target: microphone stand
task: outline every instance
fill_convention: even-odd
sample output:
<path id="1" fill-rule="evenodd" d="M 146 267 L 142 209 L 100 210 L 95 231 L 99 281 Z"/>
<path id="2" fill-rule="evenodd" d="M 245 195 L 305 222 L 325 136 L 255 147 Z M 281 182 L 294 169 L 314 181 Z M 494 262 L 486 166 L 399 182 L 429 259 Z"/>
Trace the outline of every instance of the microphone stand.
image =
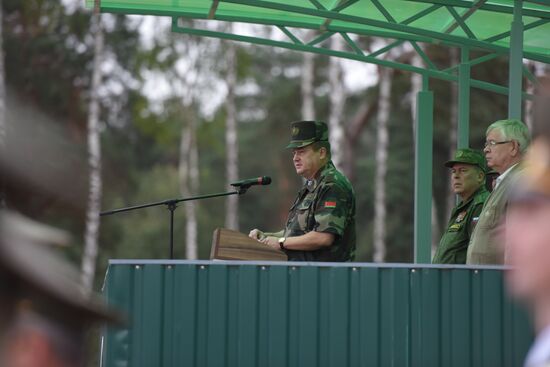
<path id="1" fill-rule="evenodd" d="M 210 198 L 234 195 L 244 195 L 251 186 L 251 184 L 246 185 L 239 185 L 237 191 L 233 191 L 221 193 L 210 194 L 184 198 L 169 199 L 161 201 L 139 205 L 100 212 L 100 216 L 104 216 L 145 208 L 163 205 L 166 205 L 168 210 L 170 211 L 170 239 L 169 243 L 170 249 L 170 259 L 173 259 L 173 231 L 174 213 L 178 203 L 188 201 L 206 199 Z"/>

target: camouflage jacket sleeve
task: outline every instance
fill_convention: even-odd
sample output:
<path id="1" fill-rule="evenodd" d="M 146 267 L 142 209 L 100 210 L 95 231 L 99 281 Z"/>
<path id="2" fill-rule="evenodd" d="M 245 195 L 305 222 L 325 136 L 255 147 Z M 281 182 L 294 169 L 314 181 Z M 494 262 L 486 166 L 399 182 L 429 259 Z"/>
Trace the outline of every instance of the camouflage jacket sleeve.
<path id="1" fill-rule="evenodd" d="M 331 233 L 337 236 L 342 236 L 346 227 L 347 221 L 350 216 L 350 213 L 353 203 L 352 193 L 336 184 L 329 184 L 323 188 L 316 203 L 314 214 L 315 222 L 315 226 L 314 230 L 317 232 Z"/>

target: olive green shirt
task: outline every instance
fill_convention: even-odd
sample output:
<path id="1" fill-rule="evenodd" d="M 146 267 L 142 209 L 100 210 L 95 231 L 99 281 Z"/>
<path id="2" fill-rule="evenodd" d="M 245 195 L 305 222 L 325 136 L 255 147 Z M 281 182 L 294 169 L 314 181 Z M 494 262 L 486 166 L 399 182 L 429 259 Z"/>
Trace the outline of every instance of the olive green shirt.
<path id="1" fill-rule="evenodd" d="M 504 263 L 504 247 L 497 233 L 497 227 L 502 223 L 507 207 L 510 191 L 513 186 L 519 177 L 523 168 L 520 164 L 515 165 L 497 185 L 487 200 L 479 217 L 479 221 L 472 234 L 467 254 L 467 264 L 472 265 L 491 264 L 498 265 Z"/>
<path id="2" fill-rule="evenodd" d="M 459 202 L 453 209 L 446 230 L 441 239 L 439 245 L 432 261 L 435 264 L 465 264 L 466 260 L 467 250 L 471 235 L 477 223 L 484 204 L 489 196 L 489 193 L 483 184 L 469 199 Z"/>
<path id="3" fill-rule="evenodd" d="M 328 162 L 319 172 L 314 180 L 307 181 L 298 194 L 295 201 L 290 210 L 283 237 L 291 237 L 303 235 L 311 231 L 330 233 L 336 237 L 330 246 L 311 251 L 286 250 L 289 261 L 353 261 L 356 243 L 355 224 L 355 195 L 352 187 L 348 179 L 336 169 L 332 162 Z"/>

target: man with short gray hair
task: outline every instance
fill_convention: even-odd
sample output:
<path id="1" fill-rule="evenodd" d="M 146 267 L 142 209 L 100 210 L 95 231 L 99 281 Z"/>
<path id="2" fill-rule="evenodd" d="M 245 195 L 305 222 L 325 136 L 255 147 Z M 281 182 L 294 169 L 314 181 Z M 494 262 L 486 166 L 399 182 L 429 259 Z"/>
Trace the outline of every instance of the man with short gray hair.
<path id="1" fill-rule="evenodd" d="M 494 190 L 487 200 L 480 215 L 478 223 L 472 235 L 468 249 L 466 263 L 474 265 L 481 264 L 503 264 L 505 259 L 504 247 L 499 243 L 497 229 L 505 215 L 511 187 L 517 180 L 521 173 L 522 168 L 520 163 L 530 143 L 530 134 L 525 124 L 518 120 L 510 119 L 496 121 L 487 128 L 484 151 L 488 166 L 499 173 Z"/>

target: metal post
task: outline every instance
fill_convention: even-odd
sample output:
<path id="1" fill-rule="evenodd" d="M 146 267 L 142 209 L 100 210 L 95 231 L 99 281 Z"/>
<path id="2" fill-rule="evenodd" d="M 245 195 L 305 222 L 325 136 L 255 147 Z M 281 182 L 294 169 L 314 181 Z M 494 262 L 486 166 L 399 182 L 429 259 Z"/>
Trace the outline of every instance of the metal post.
<path id="1" fill-rule="evenodd" d="M 174 259 L 174 248 L 173 244 L 174 236 L 173 231 L 174 233 L 174 212 L 177 206 L 175 203 L 171 203 L 167 205 L 170 212 L 170 229 L 169 250 L 169 255 L 171 260 Z"/>
<path id="2" fill-rule="evenodd" d="M 422 91 L 418 92 L 417 98 L 417 102 L 415 158 L 415 210 L 414 222 L 415 230 L 414 235 L 415 263 L 431 263 L 431 240 L 432 179 L 433 143 L 433 92 L 429 91 L 429 78 L 424 74 Z"/>
<path id="3" fill-rule="evenodd" d="M 521 119 L 522 113 L 522 69 L 523 47 L 523 41 L 522 0 L 514 0 L 513 20 L 511 26 L 510 46 L 509 67 L 509 100 L 508 117 L 512 119 Z"/>
<path id="4" fill-rule="evenodd" d="M 458 69 L 458 106 L 457 147 L 458 149 L 463 148 L 469 148 L 469 126 L 470 104 L 470 71 L 471 69 L 469 61 L 469 48 L 463 47 L 461 51 L 461 62 Z"/>

